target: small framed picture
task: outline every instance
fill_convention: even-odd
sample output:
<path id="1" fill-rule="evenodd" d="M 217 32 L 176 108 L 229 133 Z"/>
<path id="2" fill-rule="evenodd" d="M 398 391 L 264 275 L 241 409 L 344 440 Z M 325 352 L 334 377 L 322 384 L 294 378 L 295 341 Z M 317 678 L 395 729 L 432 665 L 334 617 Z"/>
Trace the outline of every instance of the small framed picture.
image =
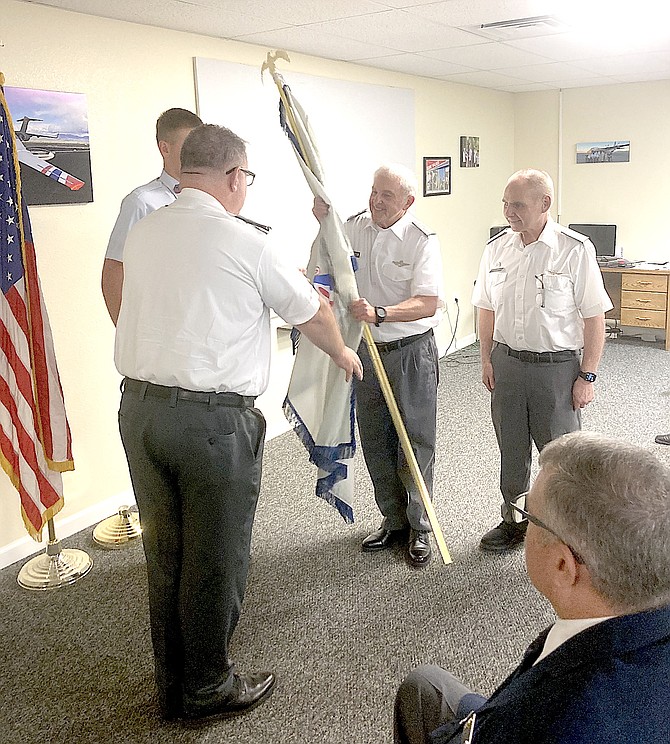
<path id="1" fill-rule="evenodd" d="M 460 136 L 460 167 L 468 168 L 473 167 L 479 167 L 480 152 L 479 137 L 475 136 Z"/>
<path id="2" fill-rule="evenodd" d="M 630 140 L 621 140 L 623 141 L 591 142 L 578 143 L 576 146 L 576 164 L 595 163 L 630 162 Z"/>
<path id="3" fill-rule="evenodd" d="M 423 157 L 423 196 L 447 195 L 451 193 L 451 157 Z"/>

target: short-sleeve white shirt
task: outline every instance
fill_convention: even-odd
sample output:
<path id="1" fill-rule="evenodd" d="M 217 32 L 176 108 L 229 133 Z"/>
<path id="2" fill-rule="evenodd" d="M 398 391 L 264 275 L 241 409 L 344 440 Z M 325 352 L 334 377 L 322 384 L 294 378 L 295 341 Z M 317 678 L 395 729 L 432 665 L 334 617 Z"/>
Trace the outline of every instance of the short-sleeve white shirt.
<path id="1" fill-rule="evenodd" d="M 540 352 L 582 349 L 584 341 L 584 319 L 600 315 L 613 307 L 605 290 L 593 245 L 586 237 L 561 226 L 550 219 L 536 242 L 525 246 L 519 234 L 509 229 L 487 243 L 481 262 L 472 300 L 474 306 L 495 312 L 494 339 L 514 349 Z"/>
<path id="2" fill-rule="evenodd" d="M 443 300 L 441 252 L 438 237 L 407 213 L 391 227 L 383 229 L 374 224 L 369 213 L 365 212 L 348 219 L 343 228 L 349 240 L 358 264 L 356 279 L 360 296 L 365 298 L 373 306 L 394 305 L 415 296 L 438 296 L 441 305 L 432 317 L 406 322 L 384 322 L 379 327 L 371 326 L 372 335 L 375 341 L 386 342 L 422 333 L 439 324 L 442 313 Z"/>
<path id="3" fill-rule="evenodd" d="M 124 257 L 124 281 L 122 302 L 116 330 L 115 360 L 118 371 L 125 376 L 166 386 L 176 386 L 195 391 L 236 392 L 243 395 L 258 396 L 268 387 L 271 348 L 270 307 L 291 326 L 311 320 L 319 308 L 319 296 L 296 266 L 284 258 L 284 253 L 274 248 L 266 233 L 232 215 L 212 196 L 202 191 L 188 188 L 183 190 L 174 203 L 149 215 L 134 226 L 129 234 Z"/>
<path id="4" fill-rule="evenodd" d="M 150 213 L 173 202 L 176 198 L 175 188 L 179 182 L 163 170 L 159 177 L 133 190 L 122 200 L 120 211 L 110 237 L 105 258 L 122 262 L 125 242 L 128 234 L 133 225 Z"/>

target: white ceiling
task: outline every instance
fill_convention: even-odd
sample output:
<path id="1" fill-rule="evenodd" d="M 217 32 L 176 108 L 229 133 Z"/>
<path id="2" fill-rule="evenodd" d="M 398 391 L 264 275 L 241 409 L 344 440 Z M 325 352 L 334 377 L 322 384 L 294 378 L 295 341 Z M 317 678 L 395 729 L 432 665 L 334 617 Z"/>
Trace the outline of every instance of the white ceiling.
<path id="1" fill-rule="evenodd" d="M 454 82 L 512 92 L 518 92 L 670 79 L 670 3 L 666 0 L 450 0 L 222 0 L 38 0 L 39 4 L 108 18 L 251 43 L 272 49 L 279 49 Z M 522 19 L 535 19 L 550 16 L 521 28 L 482 29 L 482 24 Z"/>

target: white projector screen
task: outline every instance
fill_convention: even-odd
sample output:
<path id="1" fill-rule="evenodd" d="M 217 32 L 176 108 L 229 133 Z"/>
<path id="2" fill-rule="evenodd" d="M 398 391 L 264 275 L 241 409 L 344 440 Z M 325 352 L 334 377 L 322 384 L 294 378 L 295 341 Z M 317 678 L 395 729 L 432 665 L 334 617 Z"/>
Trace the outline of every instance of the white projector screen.
<path id="1" fill-rule="evenodd" d="M 306 267 L 311 245 L 317 232 L 317 223 L 311 212 L 313 199 L 288 139 L 279 125 L 279 94 L 271 76 L 266 72 L 261 81 L 260 68 L 212 59 L 195 58 L 195 69 L 198 112 L 203 121 L 226 126 L 247 141 L 249 169 L 257 174 L 256 182 L 249 189 L 242 214 L 248 218 L 272 227 L 273 239 L 295 257 L 296 266 Z M 413 90 L 343 81 L 291 72 L 289 63 L 279 60 L 278 68 L 308 116 L 320 154 L 326 179 L 325 188 L 342 220 L 366 208 L 374 170 L 384 162 L 398 162 L 414 170 L 416 166 L 414 96 Z"/>

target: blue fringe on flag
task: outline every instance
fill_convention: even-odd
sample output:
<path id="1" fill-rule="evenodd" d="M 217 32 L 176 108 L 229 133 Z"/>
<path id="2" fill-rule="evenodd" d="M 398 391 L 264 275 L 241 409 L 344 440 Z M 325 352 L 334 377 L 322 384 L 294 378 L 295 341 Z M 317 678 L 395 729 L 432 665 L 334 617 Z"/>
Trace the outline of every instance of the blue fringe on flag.
<path id="1" fill-rule="evenodd" d="M 347 478 L 347 466 L 340 461 L 353 458 L 356 450 L 356 444 L 354 435 L 355 415 L 355 394 L 352 386 L 350 401 L 350 425 L 351 441 L 331 447 L 315 445 L 314 440 L 308 429 L 291 403 L 287 395 L 284 401 L 283 408 L 284 414 L 308 452 L 310 462 L 328 474 L 317 480 L 316 494 L 336 509 L 347 523 L 354 523 L 353 507 L 337 496 L 333 490 L 335 484 Z"/>

